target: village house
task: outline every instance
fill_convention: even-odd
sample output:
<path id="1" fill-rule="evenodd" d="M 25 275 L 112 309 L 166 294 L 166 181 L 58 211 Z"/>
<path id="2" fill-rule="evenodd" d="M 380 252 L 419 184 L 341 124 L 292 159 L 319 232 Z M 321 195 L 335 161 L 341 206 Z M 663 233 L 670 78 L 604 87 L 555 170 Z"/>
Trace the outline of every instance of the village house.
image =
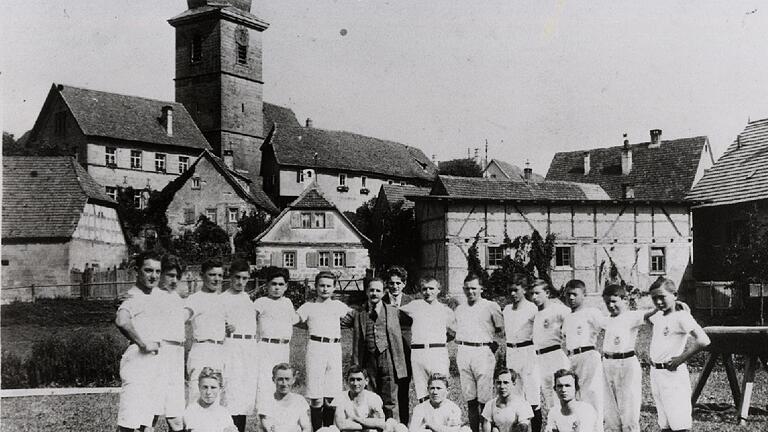
<path id="1" fill-rule="evenodd" d="M 751 239 L 758 238 L 759 233 L 752 231 L 755 225 L 768 223 L 768 118 L 749 122 L 724 153 L 687 195 L 688 199 L 701 203 L 693 207 L 694 241 L 694 273 L 698 281 L 728 281 L 729 273 L 725 267 L 724 258 L 730 248 L 740 244 L 748 244 Z M 750 225 L 750 217 L 754 223 Z"/>
<path id="2" fill-rule="evenodd" d="M 535 173 L 527 166 L 523 169 L 515 165 L 496 159 L 492 159 L 486 166 L 483 172 L 483 177 L 493 179 L 517 181 L 530 181 L 534 182 L 543 181 L 544 177 Z"/>
<path id="3" fill-rule="evenodd" d="M 584 280 L 590 293 L 600 293 L 613 265 L 625 283 L 645 289 L 659 276 L 665 276 L 686 287 L 693 281 L 690 268 L 692 241 L 689 201 L 684 198 L 712 158 L 706 136 L 687 139 L 625 145 L 611 148 L 556 154 L 544 182 L 513 182 L 502 180 L 440 176 L 428 197 L 412 197 L 416 202 L 416 218 L 422 244 L 420 260 L 422 271 L 435 276 L 454 294 L 459 294 L 467 266 L 467 252 L 476 236 L 480 236 L 480 259 L 488 271 L 498 268 L 506 252 L 503 247 L 505 234 L 511 239 L 537 231 L 543 236 L 552 233 L 556 239 L 555 255 L 552 265 L 552 281 L 557 287 L 574 278 Z"/>
<path id="4" fill-rule="evenodd" d="M 311 120 L 307 120 L 305 127 L 290 127 L 278 124 L 272 129 L 262 147 L 262 173 L 264 190 L 279 207 L 293 201 L 309 183 L 315 183 L 325 196 L 343 212 L 352 212 L 376 195 L 382 185 L 394 184 L 423 187 L 430 186 L 437 171 L 435 165 L 420 149 L 399 143 L 342 131 L 325 130 L 313 127 Z"/>
<path id="5" fill-rule="evenodd" d="M 359 280 L 366 276 L 366 271 L 371 265 L 366 245 L 370 242 L 347 218 L 336 206 L 327 199 L 315 184 L 311 184 L 275 218 L 267 229 L 254 239 L 258 267 L 269 266 L 277 266 L 289 268 L 292 279 L 307 279 L 313 284 L 314 275 L 323 270 L 333 271 L 341 280 Z"/>
<path id="6" fill-rule="evenodd" d="M 226 150 L 223 159 L 216 156 L 206 149 L 193 163 L 185 173 L 178 177 L 163 189 L 162 194 L 168 202 L 166 213 L 169 227 L 173 235 L 179 235 L 194 228 L 201 214 L 219 226 L 232 237 L 237 233 L 240 219 L 260 210 L 275 216 L 279 211 L 257 184 L 253 184 L 250 178 L 233 169 L 232 155 Z"/>
<path id="7" fill-rule="evenodd" d="M 29 301 L 33 298 L 78 295 L 79 291 L 70 293 L 51 285 L 70 284 L 70 271 L 112 267 L 117 266 L 127 259 L 127 247 L 116 209 L 117 204 L 105 194 L 103 189 L 73 157 L 5 156 L 3 161 L 2 250 L 2 303 L 16 299 Z M 37 285 L 35 289 L 12 289 L 16 287 L 26 287 Z"/>
<path id="8" fill-rule="evenodd" d="M 381 186 L 374 205 L 374 213 L 381 214 L 390 210 L 393 206 L 400 205 L 401 209 L 405 210 L 413 208 L 415 203 L 410 199 L 406 197 L 411 196 L 422 196 L 429 195 L 431 188 L 425 187 L 406 186 L 385 184 Z"/>

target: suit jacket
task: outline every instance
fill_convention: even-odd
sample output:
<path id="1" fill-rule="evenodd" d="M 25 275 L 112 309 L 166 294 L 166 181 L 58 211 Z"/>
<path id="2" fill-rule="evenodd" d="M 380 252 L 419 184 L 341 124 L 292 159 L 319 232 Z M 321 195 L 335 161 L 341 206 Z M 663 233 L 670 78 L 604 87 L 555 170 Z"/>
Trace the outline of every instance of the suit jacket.
<path id="1" fill-rule="evenodd" d="M 403 306 L 409 303 L 414 300 L 414 297 L 410 295 L 405 293 L 401 293 L 401 305 L 399 306 Z M 386 304 L 391 305 L 391 301 L 392 301 L 388 292 L 386 292 L 382 300 Z"/>
<path id="2" fill-rule="evenodd" d="M 391 305 L 382 304 L 383 312 L 381 318 L 386 318 L 386 330 L 390 356 L 395 374 L 395 378 L 399 379 L 408 377 L 408 372 L 407 361 L 402 337 L 401 322 L 404 324 L 410 324 L 412 320 L 407 315 Z M 370 320 L 367 306 L 356 313 L 353 324 L 353 343 L 352 362 L 362 367 L 366 366 L 368 353 L 366 341 L 366 326 Z"/>

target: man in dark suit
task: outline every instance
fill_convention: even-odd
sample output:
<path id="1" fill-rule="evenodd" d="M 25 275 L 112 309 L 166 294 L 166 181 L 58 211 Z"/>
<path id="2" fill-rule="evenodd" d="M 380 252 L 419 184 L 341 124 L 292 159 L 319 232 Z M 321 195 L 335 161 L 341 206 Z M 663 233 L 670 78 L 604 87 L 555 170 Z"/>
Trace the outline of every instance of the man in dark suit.
<path id="1" fill-rule="evenodd" d="M 392 266 L 386 273 L 386 293 L 383 300 L 385 304 L 399 308 L 411 302 L 414 298 L 410 295 L 403 292 L 408 279 L 408 273 L 403 267 L 397 266 Z M 409 393 L 412 373 L 411 358 L 411 331 L 409 326 L 403 328 L 403 344 L 408 375 L 398 382 L 398 401 L 401 406 L 407 406 L 410 401 Z M 400 421 L 404 424 L 409 424 L 409 414 L 408 410 L 400 410 Z"/>
<path id="2" fill-rule="evenodd" d="M 353 324 L 353 345 L 352 362 L 366 369 L 370 378 L 369 387 L 381 397 L 386 418 L 402 418 L 402 412 L 409 413 L 408 401 L 401 405 L 398 400 L 398 385 L 408 374 L 401 327 L 401 320 L 405 325 L 411 322 L 410 318 L 393 306 L 384 304 L 382 300 L 384 293 L 384 281 L 378 277 L 369 281 L 366 291 L 367 299 L 365 308 L 356 313 Z"/>

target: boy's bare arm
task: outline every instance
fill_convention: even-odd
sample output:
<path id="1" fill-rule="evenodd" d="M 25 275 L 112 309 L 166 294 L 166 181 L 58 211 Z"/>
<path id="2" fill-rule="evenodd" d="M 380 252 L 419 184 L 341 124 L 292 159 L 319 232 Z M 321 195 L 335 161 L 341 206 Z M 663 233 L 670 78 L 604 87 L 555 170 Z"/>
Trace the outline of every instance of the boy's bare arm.
<path id="1" fill-rule="evenodd" d="M 363 428 L 362 424 L 358 422 L 354 419 L 347 415 L 346 410 L 341 407 L 337 407 L 335 413 L 334 418 L 334 422 L 336 426 L 340 431 L 351 430 L 362 430 Z"/>
<path id="2" fill-rule="evenodd" d="M 306 411 L 300 415 L 299 420 L 299 424 L 301 431 L 302 432 L 311 432 L 312 428 L 311 427 L 311 422 L 309 416 Z"/>
<path id="3" fill-rule="evenodd" d="M 694 339 L 694 343 L 687 346 L 685 350 L 678 356 L 672 358 L 669 362 L 668 370 L 675 371 L 679 365 L 684 363 L 694 355 L 706 348 L 711 342 L 708 336 L 700 326 L 692 330 L 690 334 Z"/>
<path id="4" fill-rule="evenodd" d="M 129 339 L 133 343 L 137 345 L 142 352 L 149 353 L 157 353 L 159 349 L 159 344 L 154 341 L 144 341 L 136 331 L 133 325 L 130 313 L 127 310 L 121 309 L 117 313 L 115 323 L 121 333 Z"/>

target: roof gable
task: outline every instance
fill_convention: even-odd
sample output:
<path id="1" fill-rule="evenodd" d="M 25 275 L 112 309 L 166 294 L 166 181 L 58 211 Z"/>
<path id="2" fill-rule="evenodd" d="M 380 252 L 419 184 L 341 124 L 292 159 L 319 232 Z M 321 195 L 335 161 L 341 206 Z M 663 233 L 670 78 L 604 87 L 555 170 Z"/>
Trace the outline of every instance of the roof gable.
<path id="1" fill-rule="evenodd" d="M 417 179 L 427 181 L 433 180 L 437 170 L 435 166 L 420 149 L 399 143 L 342 131 L 336 131 L 313 128 L 295 127 L 288 127 L 278 124 L 265 142 L 264 146 L 272 146 L 278 165 L 282 165 L 378 174 L 378 175 L 401 179 Z"/>
<path id="2" fill-rule="evenodd" d="M 504 180 L 468 177 L 445 176 L 441 175 L 435 183 L 429 196 L 439 196 L 455 198 L 489 200 L 532 201 L 563 201 L 586 200 L 610 200 L 609 196 L 599 185 L 580 183 L 553 181 L 545 181 L 533 183 L 519 182 Z"/>
<path id="3" fill-rule="evenodd" d="M 93 90 L 61 85 L 54 85 L 54 89 L 60 94 L 82 131 L 85 135 L 156 144 L 207 150 L 211 148 L 183 105 L 179 103 Z M 164 106 L 170 106 L 173 110 L 173 134 L 169 137 L 160 121 Z"/>
<path id="4" fill-rule="evenodd" d="M 707 171 L 687 196 L 688 200 L 707 201 L 705 205 L 721 205 L 768 199 L 768 119 L 763 119 L 750 122 L 713 166 Z"/>
<path id="5" fill-rule="evenodd" d="M 391 185 L 383 184 L 381 187 L 378 199 L 385 199 L 390 205 L 402 202 L 402 208 L 405 209 L 413 207 L 414 205 L 413 201 L 407 198 L 409 196 L 424 196 L 429 195 L 431 188 L 399 185 Z"/>
<path id="6" fill-rule="evenodd" d="M 498 167 L 501 172 L 505 174 L 507 179 L 514 181 L 525 181 L 524 170 L 517 166 L 498 159 L 492 159 L 484 171 L 484 174 L 493 163 Z M 536 182 L 543 181 L 544 177 L 539 174 L 532 172 L 530 181 Z"/>
<path id="7" fill-rule="evenodd" d="M 546 180 L 566 181 L 598 184 L 614 199 L 623 199 L 623 185 L 632 184 L 636 200 L 674 201 L 683 200 L 691 189 L 704 151 L 710 152 L 707 136 L 662 141 L 659 147 L 650 147 L 648 142 L 631 145 L 632 153 L 632 169 L 628 175 L 621 175 L 622 146 L 557 153 L 553 158 L 546 176 Z M 584 174 L 584 155 L 588 152 L 590 156 L 590 174 Z"/>
<path id="8" fill-rule="evenodd" d="M 102 186 L 98 185 L 78 163 L 71 157 L 8 156 L 3 158 L 3 173 L 2 238 L 69 238 L 74 233 L 86 203 L 94 203 L 114 208 L 118 205 L 106 195 Z"/>

